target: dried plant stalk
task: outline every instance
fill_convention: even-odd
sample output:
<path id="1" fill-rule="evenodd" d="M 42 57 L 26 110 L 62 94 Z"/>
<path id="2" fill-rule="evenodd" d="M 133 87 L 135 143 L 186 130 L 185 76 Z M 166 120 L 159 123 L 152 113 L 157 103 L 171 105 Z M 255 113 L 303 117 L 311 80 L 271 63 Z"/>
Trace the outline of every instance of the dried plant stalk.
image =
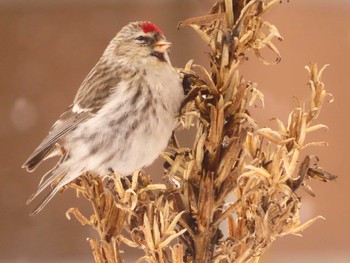
<path id="1" fill-rule="evenodd" d="M 218 263 L 233 262 L 258 262 L 260 257 L 277 237 L 289 234 L 298 234 L 320 217 L 301 223 L 299 214 L 301 202 L 296 191 L 302 186 L 309 193 L 314 195 L 306 180 L 313 178 L 325 181 L 336 180 L 334 176 L 321 169 L 317 163 L 312 164 L 309 155 L 301 162 L 300 157 L 301 151 L 311 145 L 324 145 L 325 143 L 305 143 L 306 135 L 327 126 L 314 123 L 328 94 L 321 79 L 323 67 L 319 72 L 315 63 L 307 66 L 311 94 L 309 107 L 301 103 L 290 113 L 287 123 L 277 119 L 278 129 L 260 128 L 247 109 L 258 101 L 263 104 L 264 97 L 255 84 L 244 79 L 239 73 L 239 66 L 246 58 L 247 52 L 251 51 L 266 64 L 278 63 L 280 55 L 272 40 L 282 38 L 275 26 L 263 20 L 262 15 L 280 0 L 221 0 L 214 5 L 208 15 L 189 19 L 180 23 L 178 27 L 191 26 L 211 48 L 209 73 L 204 67 L 189 61 L 182 73 L 188 77 L 191 88 L 183 105 L 181 120 L 184 128 L 195 126 L 197 131 L 192 148 L 181 148 L 174 135 L 168 151 L 163 156 L 167 163 L 165 171 L 165 184 L 152 184 L 150 177 L 138 171 L 131 177 L 120 178 L 117 174 L 102 178 L 97 175 L 85 174 L 70 186 L 90 202 L 94 212 L 88 219 L 75 208 L 71 208 L 67 213 L 68 218 L 72 213 L 82 224 L 92 226 L 99 234 L 99 240 L 89 239 L 96 262 L 124 262 L 120 247 L 124 245 L 144 250 L 144 255 L 136 262 L 214 262 Z M 276 56 L 276 60 L 270 63 L 264 59 L 259 50 L 268 47 Z M 228 226 L 228 233 L 223 233 L 219 226 L 225 221 Z"/>

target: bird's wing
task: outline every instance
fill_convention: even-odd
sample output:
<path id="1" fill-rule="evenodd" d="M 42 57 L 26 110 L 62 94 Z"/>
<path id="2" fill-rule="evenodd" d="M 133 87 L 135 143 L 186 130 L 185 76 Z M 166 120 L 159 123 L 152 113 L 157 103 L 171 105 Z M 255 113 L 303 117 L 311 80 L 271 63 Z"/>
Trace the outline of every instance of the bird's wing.
<path id="1" fill-rule="evenodd" d="M 93 115 L 88 111 L 83 111 L 79 113 L 72 112 L 72 106 L 70 106 L 61 116 L 57 122 L 53 126 L 50 131 L 48 135 L 29 157 L 22 167 L 27 169 L 28 171 L 32 171 L 49 155 L 55 150 L 55 144 L 68 132 L 72 130 L 80 123 L 91 117 Z"/>
<path id="2" fill-rule="evenodd" d="M 81 123 L 92 117 L 103 105 L 107 98 L 111 94 L 111 90 L 118 84 L 119 80 L 115 71 L 113 71 L 106 65 L 100 61 L 97 64 L 86 77 L 78 91 L 73 104 L 62 114 L 58 120 L 52 127 L 48 135 L 29 157 L 22 167 L 27 169 L 29 171 L 33 171 L 42 161 L 51 156 L 56 155 L 55 148 L 56 143 L 61 139 L 63 139 L 66 134 L 76 128 Z"/>
<path id="3" fill-rule="evenodd" d="M 120 78 L 117 69 L 107 65 L 103 60 L 100 60 L 87 76 L 83 82 L 77 93 L 75 98 L 74 103 L 77 107 L 83 109 L 87 109 L 93 112 L 97 112 L 103 105 L 106 101 L 107 97 L 111 94 L 111 90 L 120 82 Z"/>

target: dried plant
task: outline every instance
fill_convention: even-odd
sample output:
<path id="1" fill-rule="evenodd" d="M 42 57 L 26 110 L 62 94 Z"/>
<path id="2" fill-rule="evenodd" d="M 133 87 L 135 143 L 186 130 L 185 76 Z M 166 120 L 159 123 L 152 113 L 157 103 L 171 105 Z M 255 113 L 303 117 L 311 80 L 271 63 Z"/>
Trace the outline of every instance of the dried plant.
<path id="1" fill-rule="evenodd" d="M 336 180 L 334 176 L 324 171 L 317 163 L 311 164 L 311 157 L 307 156 L 301 161 L 301 152 L 310 145 L 325 145 L 323 142 L 305 143 L 305 137 L 310 133 L 327 127 L 321 124 L 314 124 L 327 95 L 321 77 L 324 67 L 319 71 L 314 63 L 307 67 L 311 95 L 309 105 L 301 103 L 290 113 L 287 123 L 277 119 L 278 129 L 260 128 L 247 109 L 259 100 L 263 105 L 264 97 L 255 84 L 244 79 L 239 73 L 239 68 L 250 50 L 266 64 L 271 64 L 265 60 L 259 51 L 267 47 L 276 55 L 276 64 L 280 59 L 280 55 L 272 40 L 282 38 L 275 26 L 263 20 L 262 15 L 280 0 L 219 0 L 212 8 L 208 15 L 189 19 L 180 23 L 178 27 L 191 26 L 210 47 L 210 72 L 191 61 L 181 70 L 190 89 L 182 109 L 181 123 L 184 128 L 195 126 L 197 131 L 192 148 L 181 147 L 174 134 L 167 153 L 162 156 L 166 161 L 164 184 L 152 184 L 149 176 L 137 171 L 132 177 L 121 178 L 117 175 L 102 177 L 86 173 L 70 186 L 90 202 L 93 208 L 93 214 L 88 218 L 82 215 L 77 208 L 71 208 L 67 213 L 68 219 L 72 213 L 82 224 L 92 226 L 99 233 L 99 239 L 88 239 L 96 262 L 124 262 L 121 245 L 144 250 L 144 255 L 136 262 L 193 262 L 197 263 L 208 262 L 258 262 L 260 257 L 276 238 L 289 234 L 298 234 L 321 216 L 302 223 L 299 214 L 301 202 L 296 191 L 302 186 L 308 193 L 313 194 L 306 180 L 315 178 L 324 181 Z M 228 233 L 223 233 L 220 228 L 225 221 L 228 226 Z"/>

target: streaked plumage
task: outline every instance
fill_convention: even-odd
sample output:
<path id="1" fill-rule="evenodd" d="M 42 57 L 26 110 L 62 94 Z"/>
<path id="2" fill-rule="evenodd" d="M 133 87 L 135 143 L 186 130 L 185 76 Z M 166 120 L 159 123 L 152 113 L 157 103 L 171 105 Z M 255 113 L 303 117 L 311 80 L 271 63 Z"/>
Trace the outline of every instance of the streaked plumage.
<path id="1" fill-rule="evenodd" d="M 60 188 L 73 180 L 86 171 L 93 172 L 104 176 L 112 170 L 122 175 L 127 175 L 152 163 L 166 146 L 176 124 L 176 120 L 181 102 L 184 96 L 179 77 L 170 63 L 167 51 L 170 43 L 166 41 L 161 31 L 150 22 L 134 22 L 124 27 L 110 43 L 99 61 L 84 80 L 75 97 L 74 102 L 52 127 L 49 134 L 23 165 L 28 171 L 32 171 L 44 160 L 53 156 L 62 156 L 54 168 L 44 175 L 37 190 L 27 202 L 30 202 L 47 187 L 54 182 L 59 181 L 46 198 L 32 214 L 38 213 Z"/>

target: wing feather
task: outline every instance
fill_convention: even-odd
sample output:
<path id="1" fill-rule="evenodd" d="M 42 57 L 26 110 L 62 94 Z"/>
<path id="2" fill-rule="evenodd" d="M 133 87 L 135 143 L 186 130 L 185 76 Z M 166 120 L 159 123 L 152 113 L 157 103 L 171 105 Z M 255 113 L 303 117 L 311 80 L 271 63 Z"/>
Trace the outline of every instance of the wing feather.
<path id="1" fill-rule="evenodd" d="M 60 117 L 58 121 L 54 124 L 49 133 L 49 134 L 30 156 L 23 165 L 22 167 L 27 169 L 28 172 L 32 171 L 44 160 L 59 153 L 55 151 L 54 145 L 61 140 L 60 139 L 64 138 L 67 133 L 76 128 L 76 126 L 92 116 L 102 107 L 111 93 L 111 90 L 116 87 L 120 80 L 119 76 L 117 72 L 117 68 L 111 68 L 102 58 L 90 72 L 82 83 L 75 97 L 74 104 L 69 107 Z"/>
<path id="2" fill-rule="evenodd" d="M 77 125 L 83 122 L 93 115 L 88 111 L 84 111 L 79 113 L 72 112 L 72 106 L 70 106 L 67 111 L 63 113 L 59 119 L 53 126 L 50 131 L 48 135 L 38 147 L 34 151 L 25 162 L 22 167 L 27 169 L 27 171 L 32 171 L 55 149 L 53 149 L 58 141 L 62 138 L 70 131 L 76 128 Z"/>
<path id="3" fill-rule="evenodd" d="M 98 113 L 101 108 L 106 102 L 112 91 L 118 84 L 121 80 L 117 65 L 112 67 L 103 57 L 100 60 L 90 72 L 82 83 L 76 94 L 73 104 L 62 114 L 58 120 L 52 127 L 48 135 L 38 147 L 34 151 L 22 166 L 30 172 L 34 170 L 42 161 L 53 156 L 61 155 L 61 158 L 55 166 L 43 176 L 35 193 L 29 199 L 27 203 L 29 203 L 41 193 L 46 188 L 56 181 L 57 185 L 48 193 L 46 197 L 32 213 L 33 216 L 40 211 L 59 190 L 63 186 L 71 181 L 72 177 L 67 175 L 69 168 L 62 165 L 69 157 L 69 153 L 64 148 L 64 144 L 67 134 L 81 124 Z"/>

